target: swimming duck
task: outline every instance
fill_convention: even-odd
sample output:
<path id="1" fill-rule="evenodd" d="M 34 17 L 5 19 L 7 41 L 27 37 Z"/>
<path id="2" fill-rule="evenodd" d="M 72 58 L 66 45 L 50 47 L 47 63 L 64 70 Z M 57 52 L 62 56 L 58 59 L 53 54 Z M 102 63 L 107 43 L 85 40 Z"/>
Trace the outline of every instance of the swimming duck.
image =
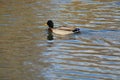
<path id="1" fill-rule="evenodd" d="M 80 29 L 79 28 L 71 27 L 61 26 L 57 28 L 54 28 L 54 24 L 52 20 L 48 20 L 47 22 L 48 28 L 49 26 L 48 31 L 54 32 L 53 33 L 61 35 L 65 35 L 75 33 L 80 33 Z"/>

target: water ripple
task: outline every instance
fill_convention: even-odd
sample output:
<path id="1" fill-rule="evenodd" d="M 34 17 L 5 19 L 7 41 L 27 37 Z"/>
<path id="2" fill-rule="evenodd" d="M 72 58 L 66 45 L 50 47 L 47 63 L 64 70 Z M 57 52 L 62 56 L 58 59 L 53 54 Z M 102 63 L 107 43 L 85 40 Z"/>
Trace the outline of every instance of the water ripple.
<path id="1" fill-rule="evenodd" d="M 0 3 L 1 7 L 0 16 L 1 20 L 0 25 L 0 53 L 0 80 L 57 80 L 120 80 L 120 5 L 119 7 L 120 1 L 118 0 L 21 0 L 1 0 Z M 60 25 L 64 25 L 73 26 L 80 28 L 82 34 L 72 34 L 64 36 L 53 34 L 52 38 L 50 38 L 55 40 L 46 40 L 48 39 L 46 30 L 48 27 L 44 25 L 49 18 L 54 21 L 56 28 Z"/>
<path id="2" fill-rule="evenodd" d="M 120 63 L 119 64 L 120 60 L 119 58 L 120 56 L 117 52 L 120 52 L 120 48 L 110 47 L 110 45 L 104 46 L 106 45 L 99 45 L 101 44 L 93 45 L 91 42 L 91 47 L 89 43 L 89 45 L 76 40 L 60 40 L 53 42 L 54 44 L 54 46 L 48 48 L 48 51 L 41 54 L 43 55 L 45 59 L 44 60 L 45 63 L 51 63 L 51 66 L 47 68 L 47 71 L 45 71 L 44 75 L 46 78 L 55 79 L 59 79 L 61 76 L 61 79 L 77 79 L 75 80 L 84 79 L 92 79 L 90 80 L 97 79 L 118 79 L 120 74 L 119 72 L 120 68 L 119 69 Z M 116 51 L 116 54 L 113 53 L 114 50 L 114 52 Z M 110 52 L 109 53 L 109 54 L 106 53 Z"/>

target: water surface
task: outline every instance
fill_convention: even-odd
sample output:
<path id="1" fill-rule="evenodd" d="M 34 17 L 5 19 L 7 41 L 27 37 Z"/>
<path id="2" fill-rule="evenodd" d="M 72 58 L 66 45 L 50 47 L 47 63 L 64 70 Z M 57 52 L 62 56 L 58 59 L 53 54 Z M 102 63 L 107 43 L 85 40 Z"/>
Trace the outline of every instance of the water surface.
<path id="1" fill-rule="evenodd" d="M 18 0 L 11 0 L 7 1 L 5 0 L 1 0 L 0 3 L 1 7 L 0 8 L 0 62 L 0 80 L 119 80 L 120 78 L 120 21 L 120 0 L 34 0 L 30 1 Z M 72 34 L 64 36 L 53 34 L 48 34 L 46 30 L 47 26 L 44 24 L 50 19 L 54 21 L 56 27 L 62 25 L 75 26 L 81 29 L 81 34 Z M 47 40 L 49 35 L 49 39 L 54 39 L 52 40 Z"/>

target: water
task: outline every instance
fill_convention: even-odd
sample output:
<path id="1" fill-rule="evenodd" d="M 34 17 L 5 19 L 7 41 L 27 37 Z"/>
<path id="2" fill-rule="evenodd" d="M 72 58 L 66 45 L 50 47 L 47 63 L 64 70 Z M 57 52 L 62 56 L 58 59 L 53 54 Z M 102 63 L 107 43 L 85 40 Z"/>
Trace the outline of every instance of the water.
<path id="1" fill-rule="evenodd" d="M 5 0 L 1 0 L 0 3 L 1 7 L 0 8 L 0 62 L 0 80 L 119 80 L 120 78 L 120 0 L 34 0 L 30 1 L 18 0 L 11 0 L 7 1 Z M 46 28 L 48 27 L 44 24 L 50 19 L 54 21 L 56 27 L 62 25 L 75 26 L 81 29 L 81 34 L 74 34 L 63 36 L 52 34 L 47 34 Z M 49 35 L 49 38 L 52 40 L 47 40 Z"/>

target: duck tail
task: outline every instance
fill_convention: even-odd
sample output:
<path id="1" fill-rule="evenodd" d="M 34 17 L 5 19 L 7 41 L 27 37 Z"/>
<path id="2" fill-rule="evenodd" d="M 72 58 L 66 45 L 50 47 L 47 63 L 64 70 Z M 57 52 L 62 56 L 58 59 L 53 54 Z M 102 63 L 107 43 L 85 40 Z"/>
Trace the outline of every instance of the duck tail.
<path id="1" fill-rule="evenodd" d="M 75 33 L 79 33 L 80 31 L 80 29 L 78 28 L 76 28 L 72 31 Z"/>

